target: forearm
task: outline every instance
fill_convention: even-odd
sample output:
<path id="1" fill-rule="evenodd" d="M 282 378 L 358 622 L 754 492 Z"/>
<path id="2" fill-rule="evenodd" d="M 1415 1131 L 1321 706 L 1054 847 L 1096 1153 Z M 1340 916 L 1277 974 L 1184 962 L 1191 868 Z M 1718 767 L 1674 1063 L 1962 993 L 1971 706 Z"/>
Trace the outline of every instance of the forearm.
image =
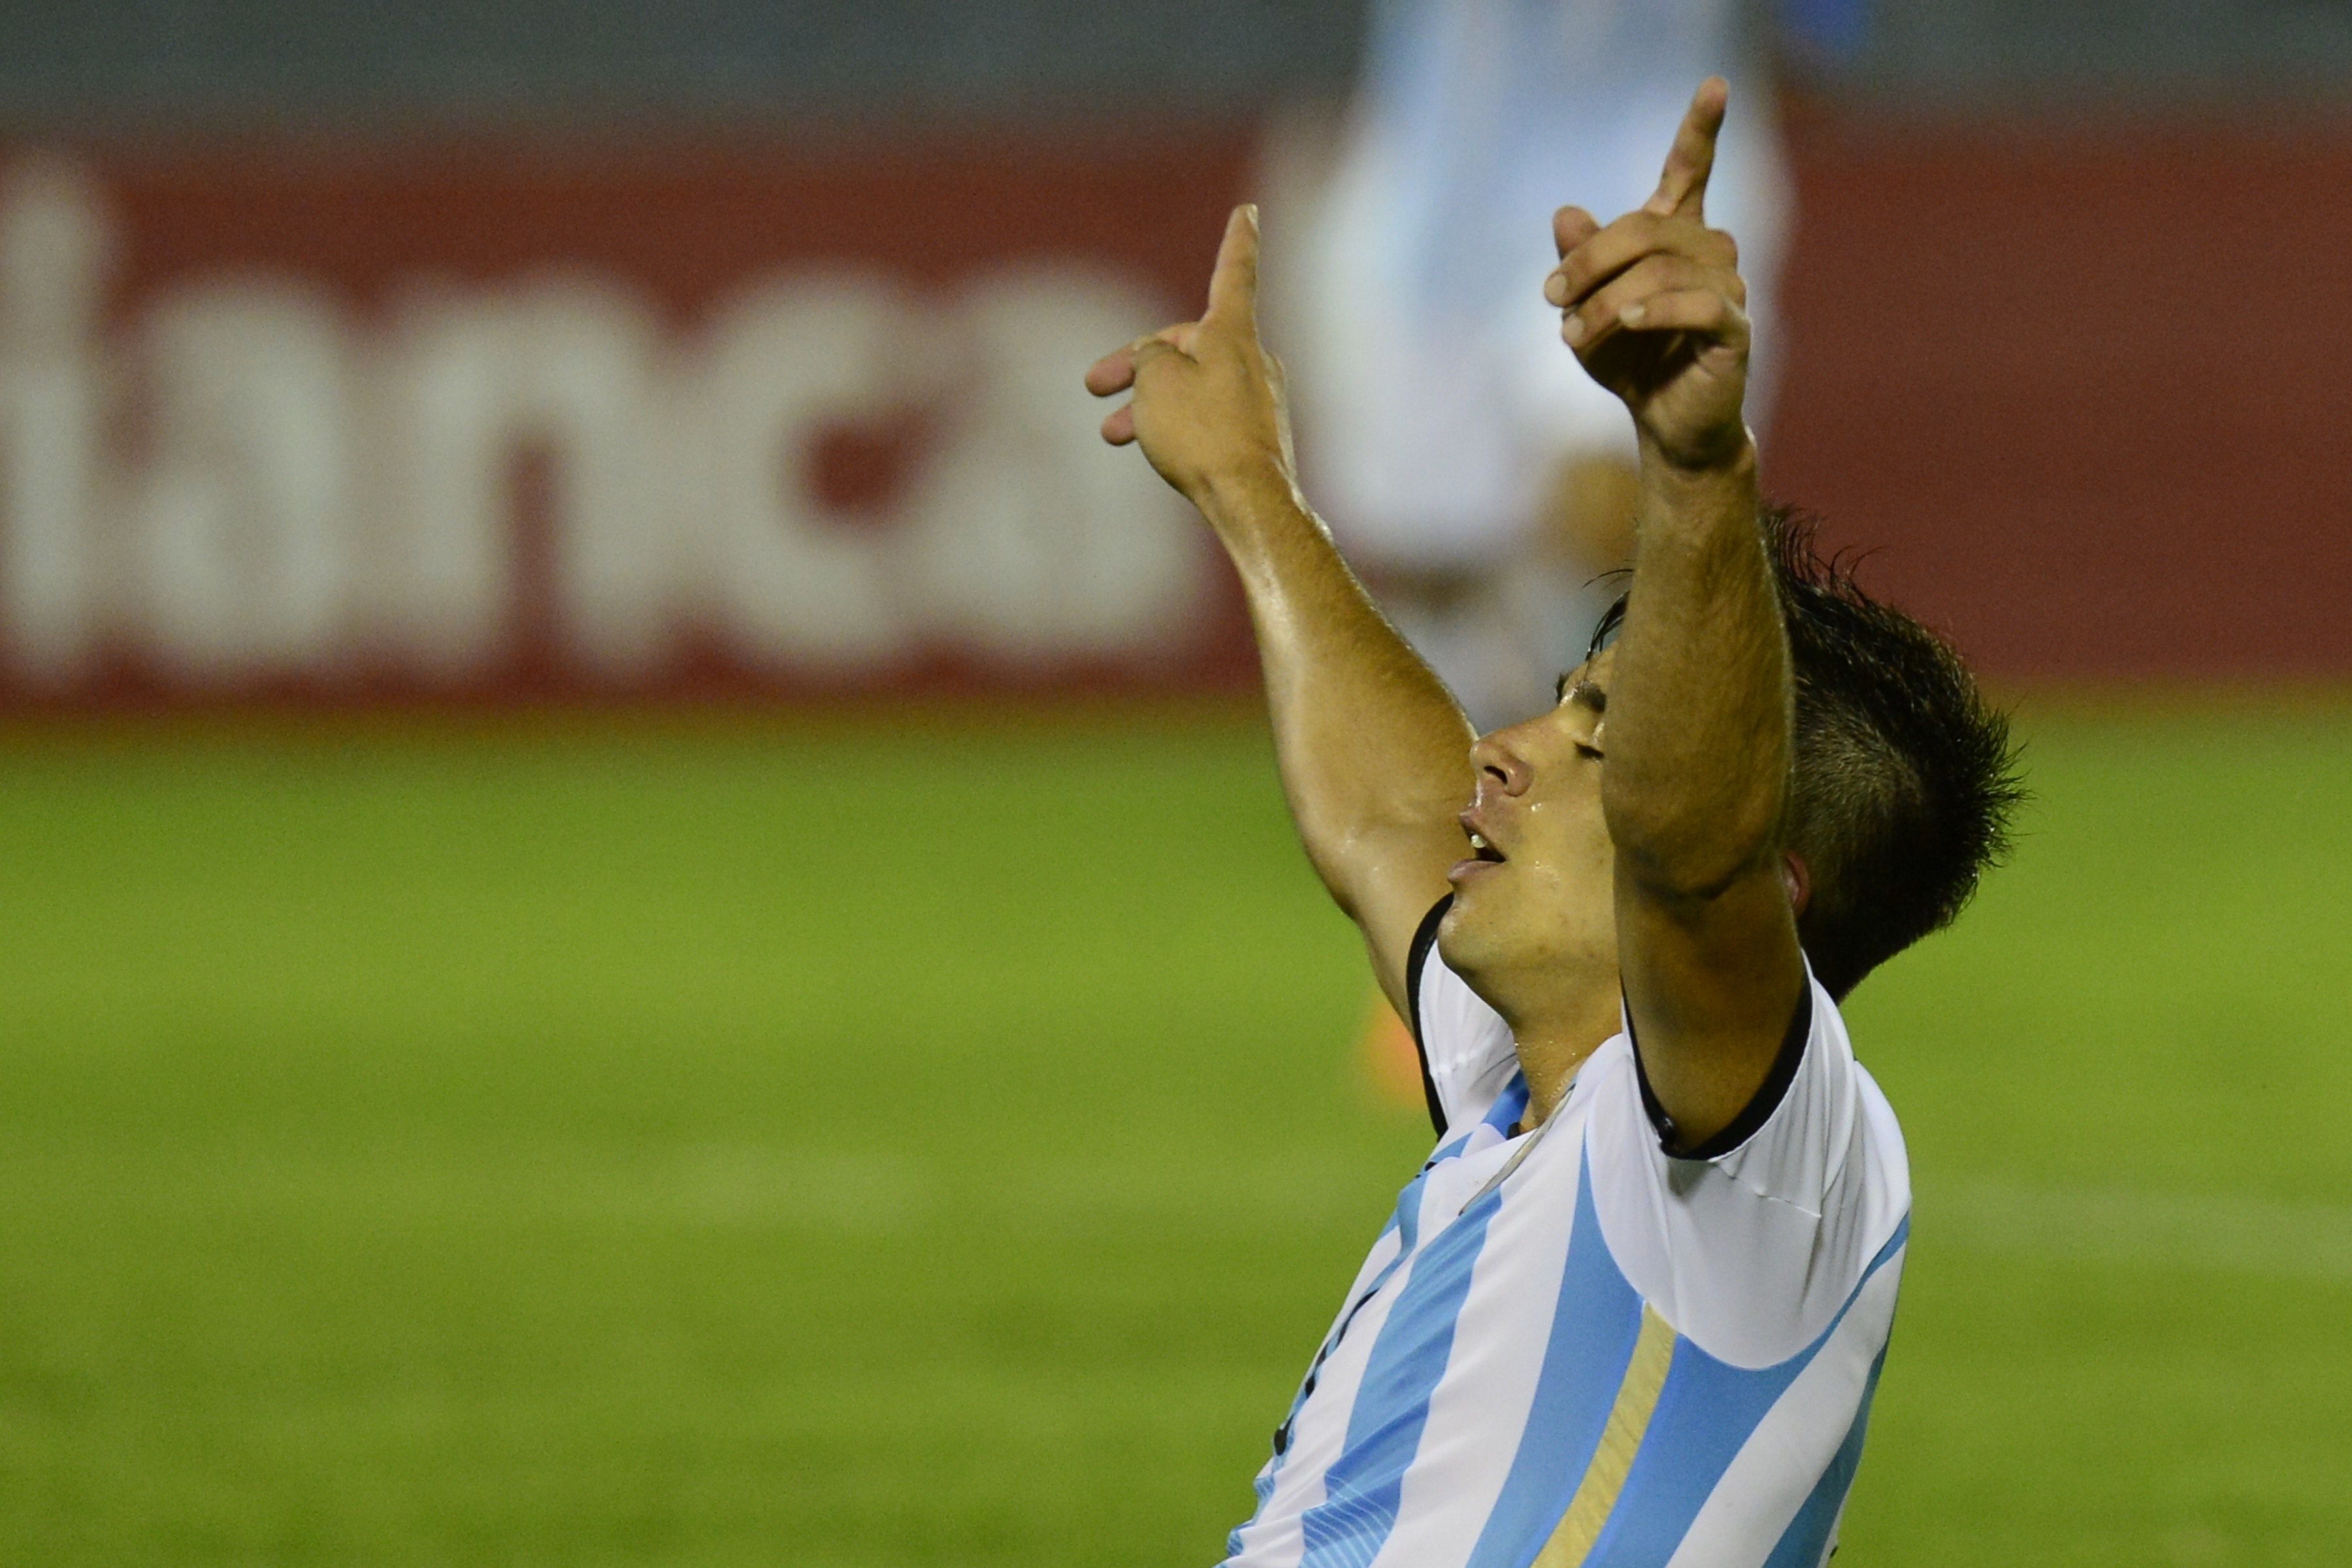
<path id="1" fill-rule="evenodd" d="M 1443 871 L 1461 852 L 1456 816 L 1467 802 L 1472 780 L 1467 751 L 1475 735 L 1450 694 L 1375 607 L 1319 522 L 1285 479 L 1270 474 L 1261 480 L 1220 486 L 1200 499 L 1202 510 L 1233 561 L 1242 583 L 1259 648 L 1281 776 L 1307 854 L 1340 906 L 1363 921 L 1386 895 L 1412 920 L 1444 890 Z"/>
<path id="2" fill-rule="evenodd" d="M 1792 703 L 1789 657 L 1778 594 L 1759 531 L 1753 447 L 1743 439 L 1727 459 L 1700 467 L 1677 466 L 1652 448 L 1643 453 L 1633 582 L 1611 684 L 1603 799 L 1613 843 L 1634 874 L 1662 892 L 1703 898 L 1719 890 L 1775 849 L 1788 783 Z"/>

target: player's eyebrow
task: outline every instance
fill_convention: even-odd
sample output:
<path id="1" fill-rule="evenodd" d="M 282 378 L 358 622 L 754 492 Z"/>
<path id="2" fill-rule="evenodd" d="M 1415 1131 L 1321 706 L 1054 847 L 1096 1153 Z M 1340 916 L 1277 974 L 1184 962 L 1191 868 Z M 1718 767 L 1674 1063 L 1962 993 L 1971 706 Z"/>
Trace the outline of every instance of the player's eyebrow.
<path id="1" fill-rule="evenodd" d="M 1596 715 L 1605 714 L 1607 700 L 1605 689 L 1590 679 L 1577 679 L 1574 671 L 1562 673 L 1556 685 L 1556 703 L 1572 701 L 1590 710 Z"/>

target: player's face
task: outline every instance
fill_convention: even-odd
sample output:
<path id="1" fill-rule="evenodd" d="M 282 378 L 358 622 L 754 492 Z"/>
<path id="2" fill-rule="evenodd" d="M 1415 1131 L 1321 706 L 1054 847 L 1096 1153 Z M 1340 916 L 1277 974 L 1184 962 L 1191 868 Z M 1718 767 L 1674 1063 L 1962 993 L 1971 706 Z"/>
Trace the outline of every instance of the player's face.
<path id="1" fill-rule="evenodd" d="M 1603 650 L 1562 679 L 1559 703 L 1544 713 L 1481 739 L 1471 752 L 1477 776 L 1476 795 L 1463 818 L 1471 855 L 1449 872 L 1456 899 L 1440 931 L 1445 960 L 1467 979 L 1510 985 L 1510 976 L 1541 977 L 1553 985 L 1613 981 L 1617 961 L 1612 886 L 1613 853 L 1601 808 L 1601 784 L 1606 741 L 1606 693 L 1614 650 Z"/>

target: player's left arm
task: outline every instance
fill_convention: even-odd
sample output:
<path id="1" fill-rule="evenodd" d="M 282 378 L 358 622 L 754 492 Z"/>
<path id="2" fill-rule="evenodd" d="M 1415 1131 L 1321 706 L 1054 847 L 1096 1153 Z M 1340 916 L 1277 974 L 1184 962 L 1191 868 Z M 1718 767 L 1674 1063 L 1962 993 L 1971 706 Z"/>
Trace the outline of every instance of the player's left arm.
<path id="1" fill-rule="evenodd" d="M 1601 799 L 1615 853 L 1615 909 L 1625 998 L 1645 1073 L 1683 1147 L 1694 1147 L 1731 1123 L 1760 1087 L 1793 1020 L 1805 982 L 1790 881 L 1784 872 L 1781 835 L 1793 751 L 1791 672 L 1777 589 L 1760 533 L 1755 451 L 1741 413 L 1749 343 L 1735 245 L 1704 222 L 1703 201 L 1728 89 L 1717 79 L 1702 85 L 1678 133 L 1658 191 L 1642 209 L 1603 227 L 1573 207 L 1555 219 L 1563 260 L 1546 288 L 1563 312 L 1563 333 L 1591 374 L 1627 403 L 1640 433 L 1641 499 L 1629 605 L 1608 680 Z"/>

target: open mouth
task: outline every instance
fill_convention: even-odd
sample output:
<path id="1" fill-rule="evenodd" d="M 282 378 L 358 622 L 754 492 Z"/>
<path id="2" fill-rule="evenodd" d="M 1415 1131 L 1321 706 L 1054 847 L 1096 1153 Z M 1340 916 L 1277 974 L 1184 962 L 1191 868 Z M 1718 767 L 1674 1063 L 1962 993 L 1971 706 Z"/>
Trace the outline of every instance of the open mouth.
<path id="1" fill-rule="evenodd" d="M 1468 834 L 1468 841 L 1475 858 L 1484 862 L 1500 864 L 1507 858 L 1477 832 L 1473 831 Z"/>

